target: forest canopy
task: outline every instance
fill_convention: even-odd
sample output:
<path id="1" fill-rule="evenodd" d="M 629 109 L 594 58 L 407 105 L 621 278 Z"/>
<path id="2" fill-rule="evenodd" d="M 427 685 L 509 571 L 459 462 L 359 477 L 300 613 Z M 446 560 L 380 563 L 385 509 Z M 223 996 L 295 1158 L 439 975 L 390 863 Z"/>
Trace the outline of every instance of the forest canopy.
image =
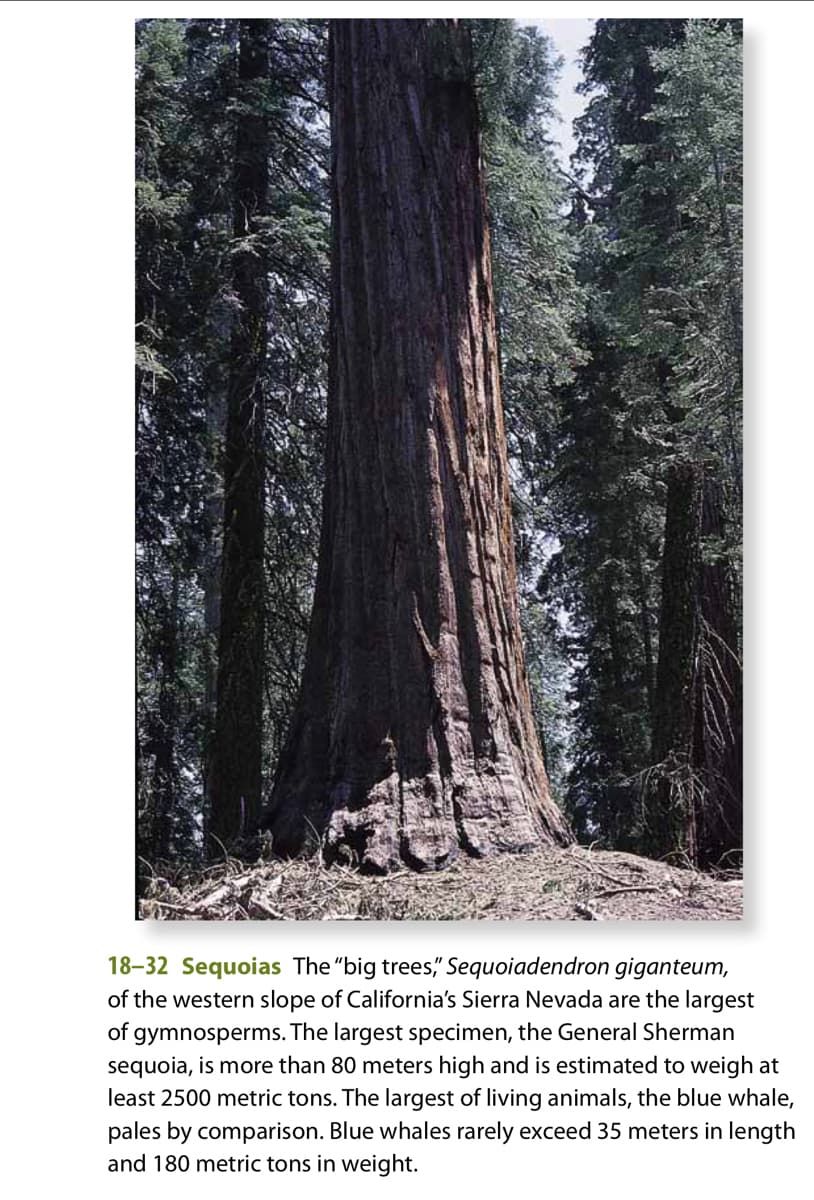
<path id="1" fill-rule="evenodd" d="M 146 20 L 136 23 L 137 847 L 142 865 L 201 861 L 249 840 L 265 823 L 282 851 L 307 848 L 310 833 L 371 868 L 444 866 L 456 853 L 525 848 L 538 837 L 594 844 L 702 867 L 738 860 L 742 849 L 741 617 L 742 175 L 740 22 L 719 20 L 599 20 L 582 54 L 584 106 L 569 167 L 560 162 L 555 94 L 561 63 L 549 37 L 509 21 Z M 378 402 L 414 387 L 426 370 L 429 406 Z M 442 530 L 443 554 L 416 559 L 421 536 Z M 438 440 L 399 474 L 421 438 L 409 422 Z M 393 612 L 377 571 L 385 559 L 393 581 Z M 366 596 L 358 625 L 347 615 Z"/>

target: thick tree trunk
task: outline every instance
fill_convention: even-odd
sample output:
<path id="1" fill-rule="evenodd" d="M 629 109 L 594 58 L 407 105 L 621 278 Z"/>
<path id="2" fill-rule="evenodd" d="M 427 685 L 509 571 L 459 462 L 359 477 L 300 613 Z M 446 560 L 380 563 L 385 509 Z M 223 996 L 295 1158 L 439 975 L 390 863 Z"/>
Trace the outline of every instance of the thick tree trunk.
<path id="1" fill-rule="evenodd" d="M 651 853 L 681 852 L 699 866 L 718 861 L 726 852 L 740 852 L 742 845 L 742 677 L 739 651 L 736 592 L 731 569 L 722 557 L 705 558 L 723 539 L 723 508 L 720 485 L 707 468 L 690 464 L 674 467 L 668 484 L 658 670 L 653 747 L 655 770 L 654 804 L 650 813 Z"/>
<path id="2" fill-rule="evenodd" d="M 519 631 L 506 450 L 499 386 L 489 243 L 468 35 L 455 21 L 342 20 L 332 22 L 330 75 L 333 141 L 333 235 L 332 330 L 327 475 L 317 586 L 301 695 L 279 768 L 267 821 L 279 852 L 296 853 L 322 839 L 328 856 L 351 855 L 367 870 L 385 871 L 402 862 L 417 868 L 442 868 L 462 849 L 476 856 L 570 839 L 549 791 L 534 726 Z"/>
<path id="3" fill-rule="evenodd" d="M 268 20 L 240 21 L 239 90 L 242 107 L 237 122 L 234 188 L 234 292 L 241 305 L 232 328 L 224 458 L 223 540 L 215 727 L 211 759 L 209 833 L 226 844 L 259 820 L 261 797 L 264 628 L 263 550 L 264 542 L 263 391 L 262 378 L 267 342 L 268 281 L 264 257 L 256 239 L 267 207 L 269 138 L 266 118 L 261 111 L 259 90 L 268 73 Z"/>
<path id="4" fill-rule="evenodd" d="M 694 758 L 696 770 L 703 785 L 703 795 L 699 797 L 698 828 L 698 860 L 703 864 L 716 863 L 728 852 L 739 854 L 742 849 L 742 673 L 739 649 L 737 610 L 737 590 L 731 567 L 724 557 L 702 563 L 700 575 L 700 625 Z M 720 485 L 708 475 L 703 490 L 702 537 L 719 543 L 724 536 L 723 514 L 724 508 Z"/>

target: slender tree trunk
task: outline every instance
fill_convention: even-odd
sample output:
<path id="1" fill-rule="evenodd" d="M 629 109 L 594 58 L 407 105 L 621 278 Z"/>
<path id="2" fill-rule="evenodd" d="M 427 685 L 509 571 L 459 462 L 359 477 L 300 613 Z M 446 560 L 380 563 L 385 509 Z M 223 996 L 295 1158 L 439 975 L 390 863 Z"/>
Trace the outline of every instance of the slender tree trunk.
<path id="1" fill-rule="evenodd" d="M 301 694 L 277 775 L 267 821 L 280 852 L 299 852 L 323 838 L 327 855 L 350 854 L 367 870 L 385 871 L 400 863 L 423 869 L 445 866 L 461 848 L 474 855 L 531 848 L 542 842 L 569 838 L 564 820 L 551 799 L 534 726 L 519 631 L 505 436 L 500 398 L 489 243 L 468 35 L 457 21 L 340 20 L 331 24 L 330 80 L 333 147 L 332 330 L 326 487 L 317 584 Z"/>
<path id="2" fill-rule="evenodd" d="M 212 760 L 217 707 L 217 651 L 220 626 L 220 605 L 224 511 L 223 502 L 223 465 L 229 371 L 227 357 L 231 342 L 231 307 L 221 300 L 213 304 L 211 293 L 197 311 L 204 322 L 205 356 L 204 376 L 206 437 L 205 456 L 207 485 L 203 509 L 203 543 L 200 572 L 203 595 L 203 709 L 202 772 L 205 794 L 205 812 L 211 808 Z M 222 49 L 229 44 L 217 21 L 201 19 L 185 22 L 186 76 L 187 86 L 194 92 L 207 86 L 213 40 Z M 215 203 L 210 192 L 211 180 L 200 180 L 190 199 L 194 209 L 193 227 L 197 236 L 202 225 L 217 230 L 226 238 L 235 231 L 234 213 L 227 212 L 228 202 L 221 197 Z M 214 136 L 214 123 L 202 119 L 201 130 L 204 138 Z M 194 247 L 189 253 L 194 260 Z"/>
<path id="3" fill-rule="evenodd" d="M 634 527 L 634 543 L 632 559 L 636 590 L 638 595 L 639 615 L 644 656 L 643 671 L 648 710 L 652 723 L 655 705 L 655 687 L 654 656 L 652 638 L 650 604 L 643 560 L 642 537 L 638 521 L 636 521 Z"/>
<path id="4" fill-rule="evenodd" d="M 607 579 L 604 600 L 605 618 L 609 642 L 612 674 L 615 694 L 615 698 L 621 703 L 626 691 L 626 685 L 624 677 L 622 658 L 620 648 L 618 612 L 616 590 L 616 580 Z"/>
<path id="5" fill-rule="evenodd" d="M 210 460 L 209 488 L 204 507 L 205 543 L 202 568 L 204 632 L 203 656 L 204 660 L 204 712 L 203 775 L 207 801 L 211 801 L 213 743 L 217 711 L 217 646 L 220 628 L 220 612 L 223 516 L 223 493 L 220 466 L 224 421 L 224 395 L 214 385 L 216 380 L 210 376 L 210 390 L 207 395 L 206 421 Z"/>
<path id="6" fill-rule="evenodd" d="M 262 374 L 266 357 L 268 292 L 267 269 L 257 238 L 267 209 L 269 140 L 266 116 L 261 111 L 263 81 L 268 77 L 269 20 L 242 20 L 239 27 L 239 96 L 241 107 L 237 121 L 234 184 L 234 291 L 240 306 L 232 328 L 224 459 L 223 537 L 216 712 L 210 779 L 209 833 L 226 844 L 259 820 L 261 801 L 264 627 L 263 610 L 264 482 L 263 447 L 264 411 Z"/>
<path id="7" fill-rule="evenodd" d="M 224 483 L 223 468 L 228 386 L 228 378 L 222 354 L 215 353 L 206 373 L 206 414 L 208 485 L 204 506 L 204 546 L 201 576 L 203 588 L 204 641 L 203 645 L 204 697 L 203 773 L 207 811 L 211 809 L 215 736 L 217 712 L 218 662 L 218 644 L 221 625 L 221 591 L 223 564 L 222 559 L 224 516 Z M 212 336 L 215 346 L 230 346 L 232 322 L 220 313 L 213 322 Z"/>
<path id="8" fill-rule="evenodd" d="M 698 584 L 701 559 L 702 471 L 696 464 L 678 463 L 672 467 L 668 481 L 662 575 L 662 593 L 659 633 L 659 650 L 654 711 L 653 758 L 658 768 L 649 821 L 649 852 L 660 855 L 682 851 L 694 862 L 696 853 L 694 779 L 692 769 L 699 631 Z"/>
<path id="9" fill-rule="evenodd" d="M 152 861 L 165 862 L 171 858 L 173 824 L 178 798 L 178 779 L 176 752 L 178 738 L 179 580 L 179 568 L 174 565 L 172 569 L 171 589 L 162 623 L 159 660 L 161 665 L 157 707 L 152 745 L 154 756 L 152 776 Z"/>

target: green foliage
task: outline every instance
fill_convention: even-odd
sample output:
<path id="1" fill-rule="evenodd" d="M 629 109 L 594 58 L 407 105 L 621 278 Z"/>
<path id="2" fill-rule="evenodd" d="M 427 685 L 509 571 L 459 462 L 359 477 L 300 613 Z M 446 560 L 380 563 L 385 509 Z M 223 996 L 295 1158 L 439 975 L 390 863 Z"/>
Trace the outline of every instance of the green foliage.
<path id="1" fill-rule="evenodd" d="M 731 22 L 600 21 L 585 53 L 586 89 L 593 96 L 578 123 L 580 142 L 575 169 L 585 188 L 573 206 L 580 247 L 578 272 L 587 305 L 580 339 L 591 357 L 564 390 L 554 503 L 559 519 L 560 550 L 551 563 L 546 593 L 549 606 L 563 606 L 570 615 L 563 636 L 574 666 L 575 746 L 568 802 L 578 833 L 613 845 L 639 849 L 644 842 L 648 799 L 643 782 L 652 765 L 658 635 L 666 493 L 671 470 L 681 463 L 696 463 L 721 484 L 726 501 L 722 527 L 702 545 L 702 561 L 729 564 L 739 551 L 741 234 L 740 41 Z"/>
<path id="2" fill-rule="evenodd" d="M 514 530 L 526 658 L 535 715 L 555 796 L 564 792 L 570 742 L 571 714 L 567 695 L 569 668 L 557 644 L 555 624 L 543 610 L 537 588 L 558 529 L 549 494 L 560 416 L 560 391 L 585 357 L 575 335 L 582 299 L 575 275 L 575 245 L 567 220 L 567 190 L 553 150 L 552 129 L 557 118 L 553 103 L 556 78 L 561 66 L 549 41 L 534 28 L 517 28 L 504 21 L 473 21 L 473 40 L 483 131 L 495 291 L 498 310 L 502 389 L 512 477 Z"/>
<path id="3" fill-rule="evenodd" d="M 325 33 L 322 22 L 275 22 L 271 48 L 272 72 L 262 87 L 237 93 L 236 21 L 206 20 L 144 20 L 137 25 L 136 221 L 137 225 L 137 501 L 138 709 L 140 848 L 145 859 L 189 856 L 199 849 L 214 694 L 221 514 L 221 458 L 230 336 L 237 303 L 232 287 L 232 262 L 242 252 L 264 256 L 270 271 L 269 347 L 266 386 L 267 550 L 267 770 L 270 778 L 299 677 L 318 537 L 325 393 L 325 329 L 327 321 L 327 134 L 322 83 Z M 269 124 L 274 165 L 268 213 L 251 244 L 232 238 L 232 184 L 236 117 L 246 110 L 263 114 Z"/>

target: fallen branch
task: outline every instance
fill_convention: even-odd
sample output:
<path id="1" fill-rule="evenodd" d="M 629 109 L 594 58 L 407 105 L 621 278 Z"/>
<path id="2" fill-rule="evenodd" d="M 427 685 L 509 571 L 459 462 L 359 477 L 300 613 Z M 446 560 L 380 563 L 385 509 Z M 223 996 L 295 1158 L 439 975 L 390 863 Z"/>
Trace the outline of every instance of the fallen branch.
<path id="1" fill-rule="evenodd" d="M 605 898 L 620 894 L 642 892 L 660 892 L 663 890 L 660 886 L 642 885 L 634 885 L 615 888 L 596 893 L 597 898 Z"/>
<path id="2" fill-rule="evenodd" d="M 248 901 L 247 906 L 250 918 L 255 910 L 265 919 L 280 920 L 286 919 L 283 914 L 267 905 L 264 901 L 253 895 Z"/>

